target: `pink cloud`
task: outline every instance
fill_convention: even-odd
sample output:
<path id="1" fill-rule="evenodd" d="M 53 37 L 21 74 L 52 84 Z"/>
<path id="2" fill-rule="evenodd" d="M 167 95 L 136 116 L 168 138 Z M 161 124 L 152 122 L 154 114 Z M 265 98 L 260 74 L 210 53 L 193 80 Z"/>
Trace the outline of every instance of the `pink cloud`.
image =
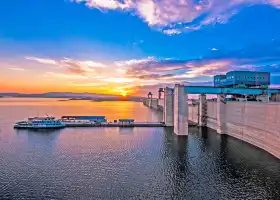
<path id="1" fill-rule="evenodd" d="M 246 6 L 257 4 L 264 4 L 273 6 L 280 9 L 280 0 L 229 0 L 231 1 L 219 0 L 196 1 L 192 0 L 150 0 L 70 0 L 79 3 L 85 3 L 86 6 L 102 10 L 118 10 L 132 13 L 137 15 L 150 26 L 159 28 L 164 33 L 170 35 L 180 34 L 181 32 L 188 31 L 194 31 L 198 30 L 202 27 L 211 24 L 221 23 L 219 24 L 227 23 L 230 18 L 239 12 L 240 8 Z M 195 23 L 192 22 L 196 19 L 204 15 L 208 16 Z"/>
<path id="2" fill-rule="evenodd" d="M 37 62 L 43 64 L 50 65 L 54 65 L 59 67 L 66 68 L 70 73 L 77 74 L 86 74 L 95 72 L 97 68 L 104 68 L 108 67 L 104 64 L 88 60 L 84 61 L 76 60 L 68 58 L 65 58 L 60 60 L 56 60 L 44 58 L 32 57 L 25 57 L 25 59 Z"/>

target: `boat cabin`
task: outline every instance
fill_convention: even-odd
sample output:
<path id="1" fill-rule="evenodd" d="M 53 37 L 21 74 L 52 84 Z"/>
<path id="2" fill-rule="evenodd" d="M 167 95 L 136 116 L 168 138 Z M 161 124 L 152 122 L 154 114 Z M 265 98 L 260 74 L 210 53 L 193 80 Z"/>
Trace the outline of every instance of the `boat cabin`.
<path id="1" fill-rule="evenodd" d="M 51 121 L 55 120 L 55 117 L 35 117 L 31 118 L 28 118 L 28 121 Z"/>

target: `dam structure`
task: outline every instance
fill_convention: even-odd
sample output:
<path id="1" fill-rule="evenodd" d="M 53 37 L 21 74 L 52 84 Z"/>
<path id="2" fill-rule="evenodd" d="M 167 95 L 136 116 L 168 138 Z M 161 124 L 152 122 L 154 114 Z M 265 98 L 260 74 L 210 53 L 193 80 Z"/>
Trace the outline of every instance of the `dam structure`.
<path id="1" fill-rule="evenodd" d="M 159 95 L 160 98 L 148 98 L 143 100 L 144 105 L 163 112 L 165 126 L 170 127 L 174 127 L 174 134 L 181 136 L 187 136 L 189 124 L 194 123 L 200 127 L 207 127 L 215 130 L 220 134 L 225 134 L 234 137 L 258 147 L 270 153 L 280 159 L 280 103 L 276 101 L 280 100 L 280 89 L 258 88 L 243 88 L 221 87 L 197 86 L 187 86 L 176 84 L 174 88 L 160 88 L 159 93 L 164 93 L 164 95 Z M 260 101 L 228 101 L 227 95 L 250 95 L 260 99 Z M 200 99 L 190 102 L 188 98 L 189 94 L 198 94 Z M 217 95 L 217 98 L 207 100 L 206 95 Z M 275 101 L 270 103 L 270 99 Z"/>

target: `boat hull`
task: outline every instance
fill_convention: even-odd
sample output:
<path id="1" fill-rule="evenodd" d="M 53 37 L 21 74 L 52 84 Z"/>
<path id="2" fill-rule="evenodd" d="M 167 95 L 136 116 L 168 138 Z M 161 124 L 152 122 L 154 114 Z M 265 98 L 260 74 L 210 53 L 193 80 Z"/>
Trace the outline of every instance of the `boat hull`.
<path id="1" fill-rule="evenodd" d="M 36 130 L 41 129 L 61 129 L 66 127 L 65 125 L 61 126 L 39 126 L 41 127 L 37 126 L 39 127 L 29 126 L 16 125 L 15 124 L 14 129 L 31 129 L 35 130 L 36 128 Z"/>

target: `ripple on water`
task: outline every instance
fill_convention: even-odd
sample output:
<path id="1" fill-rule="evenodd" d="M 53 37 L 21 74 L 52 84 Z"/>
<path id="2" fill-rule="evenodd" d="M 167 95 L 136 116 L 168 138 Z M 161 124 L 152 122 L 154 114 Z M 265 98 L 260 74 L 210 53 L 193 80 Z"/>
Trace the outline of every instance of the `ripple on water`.
<path id="1" fill-rule="evenodd" d="M 259 149 L 233 138 L 219 135 L 211 129 L 204 129 L 190 128 L 190 133 L 188 137 L 175 137 L 171 128 L 134 128 L 130 129 L 108 128 L 87 128 L 67 129 L 50 132 L 15 131 L 11 127 L 13 122 L 18 116 L 13 115 L 0 105 L 0 113 L 6 111 L 5 119 L 0 118 L 0 199 L 64 199 L 68 200 L 85 199 L 96 199 L 100 200 L 117 199 L 201 199 L 209 200 L 216 199 L 280 199 L 280 163 L 278 159 Z M 65 107 L 54 105 L 54 107 L 45 106 L 49 113 L 70 114 Z M 86 109 L 96 109 L 88 105 L 82 110 L 76 110 L 71 113 L 87 114 Z M 23 115 L 22 109 L 29 113 L 28 109 L 17 107 L 12 109 L 16 114 Z M 132 110 L 141 106 L 129 104 L 127 109 Z M 114 111 L 114 118 L 117 111 L 118 103 Z M 148 114 L 149 110 L 144 111 Z M 105 106 L 103 110 L 109 106 Z M 124 104 L 121 108 L 125 108 Z"/>

